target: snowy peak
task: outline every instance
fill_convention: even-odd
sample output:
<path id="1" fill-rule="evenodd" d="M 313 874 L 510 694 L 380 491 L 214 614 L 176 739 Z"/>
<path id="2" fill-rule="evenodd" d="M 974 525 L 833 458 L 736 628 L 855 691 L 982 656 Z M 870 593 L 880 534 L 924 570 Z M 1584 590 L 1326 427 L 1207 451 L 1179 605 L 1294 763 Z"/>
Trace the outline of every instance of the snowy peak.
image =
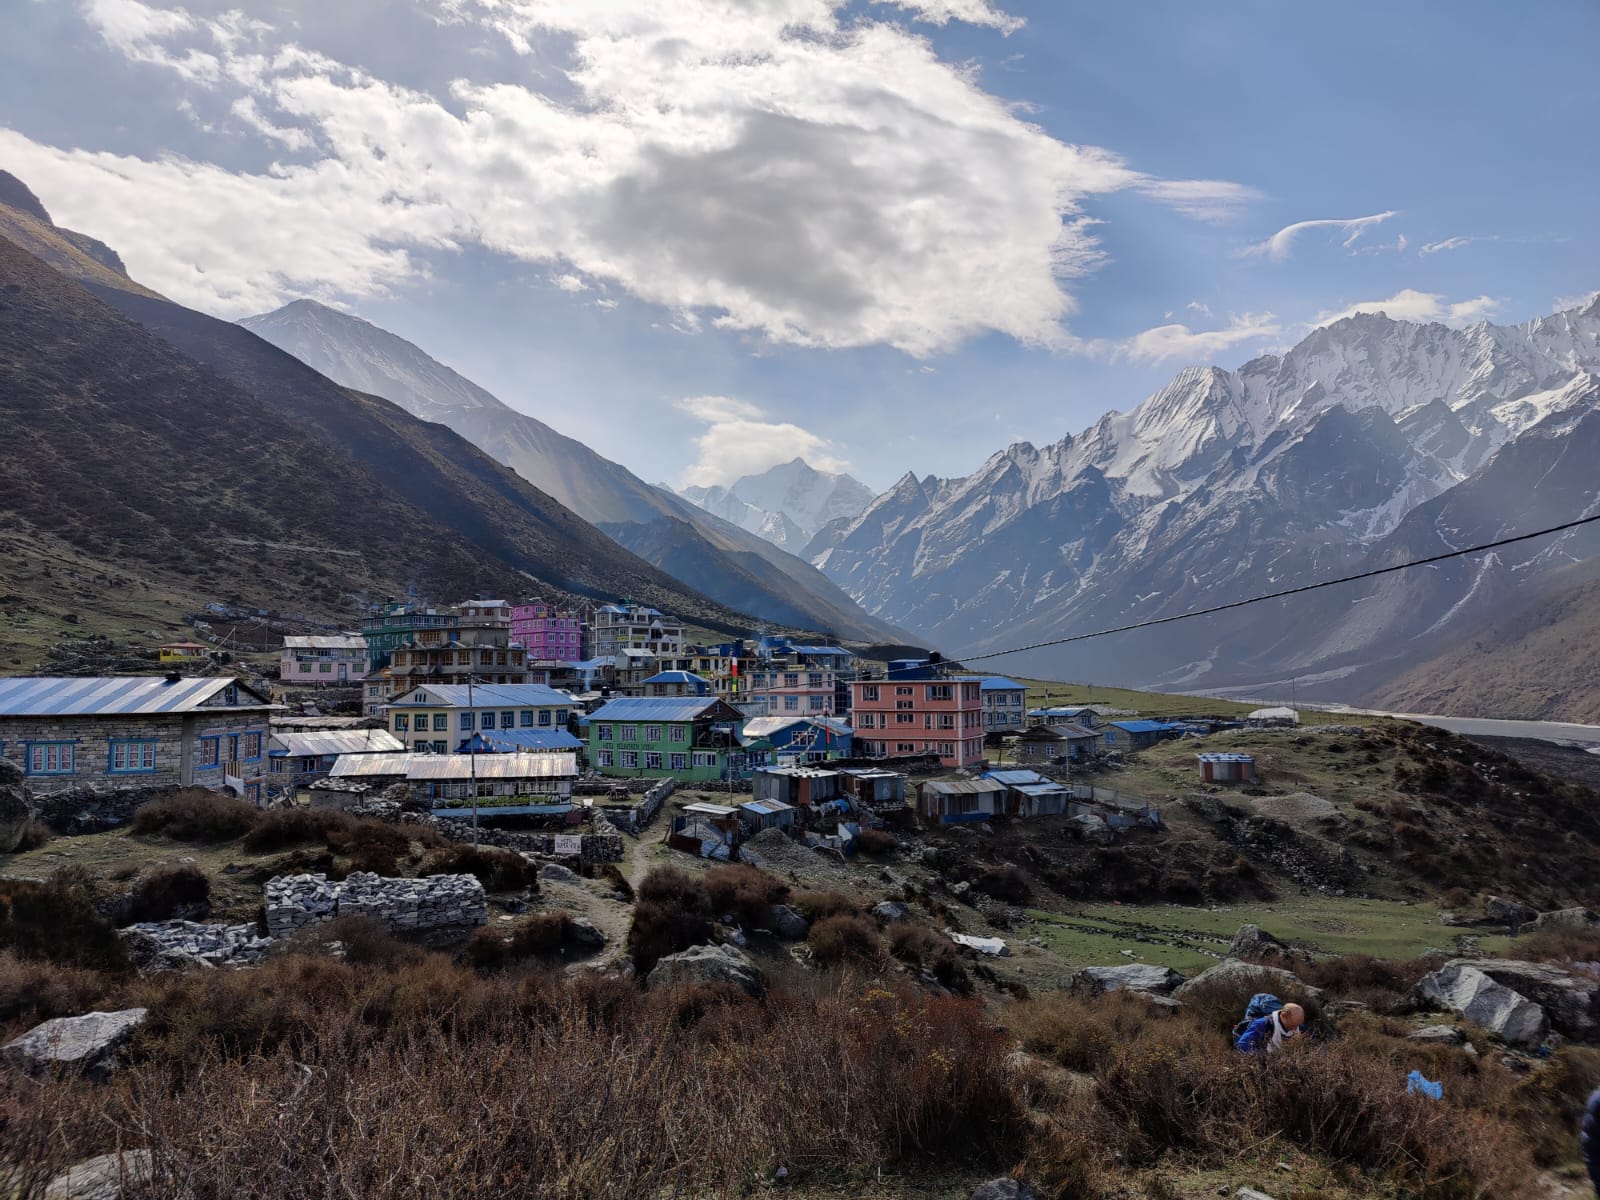
<path id="1" fill-rule="evenodd" d="M 795 553 L 801 551 L 826 524 L 843 519 L 852 519 L 862 514 L 875 497 L 870 489 L 849 475 L 819 471 L 798 457 L 760 473 L 743 476 L 730 486 L 688 487 L 679 493 L 698 506 Z"/>

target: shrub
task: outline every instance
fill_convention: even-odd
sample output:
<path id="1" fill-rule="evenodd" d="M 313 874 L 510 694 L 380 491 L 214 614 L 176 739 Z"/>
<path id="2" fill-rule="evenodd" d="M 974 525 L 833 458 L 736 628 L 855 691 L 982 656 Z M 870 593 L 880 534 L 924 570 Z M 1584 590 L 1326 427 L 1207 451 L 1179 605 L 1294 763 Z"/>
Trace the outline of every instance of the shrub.
<path id="1" fill-rule="evenodd" d="M 554 954 L 561 949 L 570 925 L 570 915 L 559 910 L 531 915 L 506 931 L 487 926 L 476 931 L 466 947 L 467 957 L 474 965 L 485 968 L 500 967 L 532 957 Z"/>
<path id="2" fill-rule="evenodd" d="M 169 921 L 182 909 L 208 903 L 210 895 L 210 882 L 207 876 L 192 865 L 181 865 L 176 867 L 161 867 L 141 876 L 130 891 L 122 915 L 124 924 L 148 921 Z"/>
<path id="3" fill-rule="evenodd" d="M 898 847 L 898 841 L 890 832 L 868 828 L 861 830 L 856 839 L 856 846 L 863 853 L 878 856 L 888 855 Z"/>
<path id="4" fill-rule="evenodd" d="M 1015 904 L 1027 903 L 1033 893 L 1026 877 L 1016 866 L 1008 864 L 1003 867 L 984 872 L 975 880 L 974 887 L 994 898 Z"/>
<path id="5" fill-rule="evenodd" d="M 1600 962 L 1600 929 L 1577 930 L 1547 929 L 1528 934 L 1515 940 L 1509 950 L 1509 957 L 1538 962 Z"/>
<path id="6" fill-rule="evenodd" d="M 9 949 L 22 959 L 37 959 L 80 968 L 114 971 L 126 971 L 130 964 L 124 947 L 114 928 L 95 910 L 93 890 L 86 876 L 61 870 L 44 882 L 26 880 L 0 879 L 0 950 Z"/>
<path id="7" fill-rule="evenodd" d="M 503 892 L 528 888 L 537 889 L 538 870 L 537 865 L 515 851 L 495 847 L 458 844 L 430 852 L 423 860 L 419 874 L 468 874 L 476 876 L 488 892 Z"/>
<path id="8" fill-rule="evenodd" d="M 702 884 L 712 912 L 719 916 L 732 915 L 741 926 L 763 928 L 767 926 L 770 907 L 786 902 L 790 890 L 782 880 L 743 863 L 715 867 L 705 873 Z"/>
<path id="9" fill-rule="evenodd" d="M 890 953 L 898 960 L 929 971 L 941 985 L 962 993 L 970 990 L 971 983 L 964 965 L 953 943 L 945 936 L 925 926 L 901 922 L 891 926 L 889 932 Z"/>
<path id="10" fill-rule="evenodd" d="M 1027 1049 L 1071 1071 L 1093 1074 L 1106 1068 L 1116 1047 L 1139 1038 L 1154 1036 L 1154 1023 L 1165 1021 L 1164 1010 L 1154 1009 L 1146 999 L 1121 991 L 1091 998 L 1056 991 L 1013 1005 L 1007 1011 L 1007 1024 Z"/>
<path id="11" fill-rule="evenodd" d="M 342 811 L 294 807 L 271 809 L 261 815 L 244 840 L 246 847 L 256 852 L 269 852 L 307 844 L 328 843 L 329 835 L 347 834 L 357 820 Z"/>
<path id="12" fill-rule="evenodd" d="M 195 842 L 224 842 L 243 836 L 255 827 L 262 815 L 258 809 L 238 798 L 193 787 L 152 801 L 137 809 L 133 818 L 133 832 L 146 836 L 159 834 L 178 841 Z"/>
<path id="13" fill-rule="evenodd" d="M 1265 971 L 1251 971 L 1226 979 L 1210 980 L 1185 990 L 1183 1001 L 1185 1010 L 1205 1029 L 1221 1032 L 1229 1031 L 1242 1017 L 1251 996 L 1262 991 L 1277 995 L 1284 1002 L 1296 1002 L 1305 1007 L 1308 1027 L 1321 1020 L 1321 1005 L 1313 1001 L 1304 985 L 1286 986 L 1280 977 Z"/>
<path id="14" fill-rule="evenodd" d="M 1375 1012 L 1390 1012 L 1423 977 L 1441 964 L 1443 958 L 1435 956 L 1406 961 L 1377 959 L 1366 955 L 1353 954 L 1331 957 L 1301 966 L 1298 973 L 1307 983 L 1345 999 L 1360 1000 Z"/>
<path id="15" fill-rule="evenodd" d="M 107 977 L 97 972 L 36 961 L 26 961 L 9 951 L 0 953 L 0 1031 L 6 1031 L 14 1026 L 20 1031 L 40 1022 L 58 1017 L 78 1015 L 94 1007 L 109 986 Z M 8 1040 L 10 1033 L 0 1032 L 0 1041 Z"/>
<path id="16" fill-rule="evenodd" d="M 627 947 L 640 977 L 646 976 L 659 959 L 706 941 L 710 936 L 712 909 L 704 890 L 696 880 L 677 868 L 654 868 L 644 877 L 637 891 L 633 920 L 628 933 Z"/>
<path id="17" fill-rule="evenodd" d="M 843 892 L 802 890 L 792 894 L 789 903 L 812 924 L 828 917 L 842 914 L 859 915 L 864 911 L 857 898 Z"/>
<path id="18" fill-rule="evenodd" d="M 881 950 L 878 932 L 874 923 L 859 915 L 839 913 L 822 919 L 812 925 L 808 933 L 807 942 L 816 960 L 826 965 L 849 963 L 870 963 L 878 958 Z"/>
<path id="19" fill-rule="evenodd" d="M 54 835 L 50 827 L 43 822 L 36 819 L 30 819 L 24 828 L 20 839 L 15 848 L 15 852 L 24 852 L 40 848 L 49 843 Z"/>

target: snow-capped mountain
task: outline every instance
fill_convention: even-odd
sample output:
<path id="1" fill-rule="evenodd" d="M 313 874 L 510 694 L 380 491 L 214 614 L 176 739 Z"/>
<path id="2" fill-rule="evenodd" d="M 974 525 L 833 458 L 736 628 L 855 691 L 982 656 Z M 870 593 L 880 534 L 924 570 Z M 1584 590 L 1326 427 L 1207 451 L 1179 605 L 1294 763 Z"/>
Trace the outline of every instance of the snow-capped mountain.
<path id="1" fill-rule="evenodd" d="M 758 474 L 746 475 L 728 487 L 686 487 L 679 494 L 700 507 L 789 551 L 799 553 L 828 522 L 857 517 L 875 498 L 870 488 L 848 475 L 818 471 L 799 457 Z"/>
<path id="2" fill-rule="evenodd" d="M 448 426 L 630 550 L 687 585 L 733 609 L 771 622 L 832 632 L 837 637 L 867 641 L 904 641 L 905 633 L 865 613 L 814 567 L 756 535 L 707 513 L 668 490 L 651 485 L 576 440 L 515 409 L 406 340 L 367 321 L 309 300 L 297 300 L 277 310 L 238 323 L 340 384 L 386 398 L 424 420 Z"/>
<path id="3" fill-rule="evenodd" d="M 831 522 L 804 553 L 877 616 L 926 630 L 946 652 L 965 655 L 1176 614 L 1530 527 L 1555 507 L 1568 517 L 1593 511 L 1600 498 L 1600 474 L 1572 455 L 1600 426 L 1600 306 L 1599 302 L 1513 326 L 1477 325 L 1461 330 L 1362 314 L 1317 330 L 1284 355 L 1261 357 L 1234 371 L 1190 367 L 1130 412 L 1108 414 L 1082 433 L 1047 446 L 1012 445 L 964 479 L 904 478 L 854 519 Z M 1519 554 L 1466 560 L 1316 595 L 1316 603 L 1285 601 L 1155 631 L 1100 639 L 990 664 L 1012 670 L 1199 689 L 1300 676 L 1326 674 L 1334 694 L 1390 671 L 1525 596 L 1545 567 L 1600 550 L 1600 537 L 1582 530 Z"/>

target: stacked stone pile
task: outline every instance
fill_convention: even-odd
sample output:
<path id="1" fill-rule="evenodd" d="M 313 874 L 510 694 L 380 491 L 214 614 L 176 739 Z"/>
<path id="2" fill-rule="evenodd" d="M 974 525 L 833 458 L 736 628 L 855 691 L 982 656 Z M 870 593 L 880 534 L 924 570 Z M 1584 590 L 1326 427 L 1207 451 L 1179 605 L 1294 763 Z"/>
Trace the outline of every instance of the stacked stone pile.
<path id="1" fill-rule="evenodd" d="M 261 936 L 255 924 L 221 925 L 175 920 L 137 923 L 119 932 L 136 964 L 146 971 L 175 969 L 194 964 L 214 967 L 251 965 L 259 961 L 273 945 L 273 938 Z"/>
<path id="2" fill-rule="evenodd" d="M 266 883 L 266 914 L 269 933 L 274 937 L 286 936 L 307 925 L 351 914 L 368 916 L 399 932 L 482 925 L 487 922 L 486 894 L 481 883 L 473 875 L 439 875 L 416 879 L 382 877 L 370 872 L 352 872 L 343 882 L 331 882 L 323 875 L 278 876 Z"/>

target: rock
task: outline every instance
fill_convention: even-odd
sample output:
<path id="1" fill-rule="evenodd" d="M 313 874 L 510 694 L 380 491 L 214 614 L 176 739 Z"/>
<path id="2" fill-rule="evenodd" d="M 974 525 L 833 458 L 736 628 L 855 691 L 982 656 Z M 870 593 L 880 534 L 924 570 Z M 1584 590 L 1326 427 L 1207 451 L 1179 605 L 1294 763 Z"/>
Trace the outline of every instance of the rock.
<path id="1" fill-rule="evenodd" d="M 19 845 L 28 826 L 35 816 L 31 793 L 25 782 L 25 777 L 20 767 L 6 759 L 0 759 L 0 853 L 11 853 Z"/>
<path id="2" fill-rule="evenodd" d="M 909 917 L 909 910 L 905 904 L 897 901 L 886 900 L 875 905 L 871 911 L 874 917 L 887 924 L 907 921 Z"/>
<path id="3" fill-rule="evenodd" d="M 1579 1042 L 1600 1040 L 1600 980 L 1584 974 L 1575 974 L 1553 964 L 1494 959 L 1456 959 L 1445 965 L 1475 968 L 1496 982 L 1531 1001 L 1543 1009 L 1553 1030 Z"/>
<path id="4" fill-rule="evenodd" d="M 137 1189 L 149 1182 L 152 1172 L 151 1152 L 147 1150 L 135 1150 L 99 1156 L 77 1164 L 45 1185 L 44 1200 L 117 1200 L 124 1195 L 125 1184 Z"/>
<path id="5" fill-rule="evenodd" d="M 1444 911 L 1439 914 L 1439 924 L 1448 927 L 1464 927 L 1470 925 L 1470 921 L 1460 914 L 1452 911 Z"/>
<path id="6" fill-rule="evenodd" d="M 173 920 L 164 922 L 143 922 L 118 931 L 134 964 L 145 973 L 181 969 L 188 966 L 214 967 L 255 965 L 266 955 L 274 944 L 274 938 L 261 936 L 255 924 L 224 925 Z"/>
<path id="7" fill-rule="evenodd" d="M 1586 908 L 1578 907 L 1543 913 L 1531 918 L 1531 928 L 1535 931 L 1555 930 L 1577 932 L 1587 932 L 1600 926 L 1600 915 Z"/>
<path id="8" fill-rule="evenodd" d="M 1489 921 L 1515 929 L 1536 919 L 1538 915 L 1537 910 L 1517 900 L 1500 897 L 1489 897 L 1485 903 L 1485 916 Z"/>
<path id="9" fill-rule="evenodd" d="M 970 1200 L 1036 1200 L 1036 1192 L 1026 1184 L 1012 1178 L 997 1178 L 979 1185 L 971 1195 Z"/>
<path id="10" fill-rule="evenodd" d="M 581 876 L 563 865 L 555 863 L 542 863 L 538 870 L 538 876 L 541 882 L 577 883 L 581 881 Z"/>
<path id="11" fill-rule="evenodd" d="M 969 882 L 965 881 L 960 881 L 951 887 L 952 894 L 958 897 L 963 897 L 967 895 L 971 886 Z"/>
<path id="12" fill-rule="evenodd" d="M 579 947 L 597 948 L 605 946 L 608 941 L 607 934 L 586 917 L 580 916 L 571 916 L 567 925 L 567 938 Z"/>
<path id="13" fill-rule="evenodd" d="M 103 1079 L 116 1067 L 116 1054 L 146 1017 L 147 1009 L 134 1008 L 110 1012 L 94 1012 L 71 1018 L 58 1018 L 42 1023 L 0 1048 L 0 1054 L 28 1071 L 36 1073 L 51 1069 L 82 1072 L 92 1078 Z"/>
<path id="14" fill-rule="evenodd" d="M 1124 965 L 1086 968 L 1075 973 L 1069 982 L 1069 990 L 1083 994 L 1096 995 L 1108 992 L 1124 991 L 1148 993 L 1165 996 L 1169 995 L 1184 982 L 1183 976 L 1170 968 L 1149 964 L 1130 964 Z"/>
<path id="15" fill-rule="evenodd" d="M 1234 1194 L 1234 1200 L 1275 1200 L 1271 1196 L 1252 1188 L 1241 1186 Z"/>
<path id="16" fill-rule="evenodd" d="M 768 917 L 769 928 L 777 936 L 788 941 L 803 941 L 809 932 L 809 924 L 801 914 L 790 906 L 779 904 L 770 907 Z"/>
<path id="17" fill-rule="evenodd" d="M 1434 1024 L 1419 1029 L 1406 1036 L 1408 1040 L 1435 1044 L 1460 1045 L 1466 1041 L 1466 1035 L 1456 1026 L 1440 1024 Z"/>
<path id="18" fill-rule="evenodd" d="M 646 979 L 646 989 L 654 990 L 682 983 L 702 984 L 713 983 L 731 983 L 752 996 L 759 996 L 765 991 L 765 980 L 759 969 L 749 957 L 734 947 L 725 944 L 714 946 L 697 946 L 659 960 Z"/>
<path id="19" fill-rule="evenodd" d="M 1290 971 L 1281 968 L 1245 962 L 1234 958 L 1228 958 L 1182 984 L 1175 993 L 1180 999 L 1200 987 L 1211 984 L 1239 984 L 1257 991 L 1271 991 L 1286 1000 L 1292 996 L 1301 996 L 1320 1004 L 1323 999 L 1322 991 L 1304 983 Z"/>
<path id="20" fill-rule="evenodd" d="M 1413 1004 L 1444 1008 L 1490 1031 L 1512 1045 L 1534 1046 L 1543 1041 L 1548 1031 L 1548 1019 L 1541 1007 L 1462 960 L 1454 960 L 1425 977 L 1413 989 L 1411 997 Z"/>
<path id="21" fill-rule="evenodd" d="M 1281 941 L 1257 925 L 1247 923 L 1238 929 L 1230 946 L 1229 957 L 1252 963 L 1293 961 L 1293 952 Z"/>

